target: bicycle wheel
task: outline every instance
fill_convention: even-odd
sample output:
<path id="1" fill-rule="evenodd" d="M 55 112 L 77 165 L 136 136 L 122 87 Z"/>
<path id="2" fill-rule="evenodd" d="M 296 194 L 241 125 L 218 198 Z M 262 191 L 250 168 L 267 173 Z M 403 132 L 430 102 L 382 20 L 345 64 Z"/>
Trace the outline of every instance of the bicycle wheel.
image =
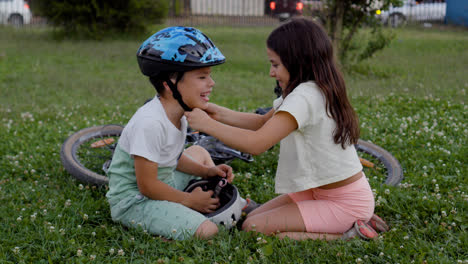
<path id="1" fill-rule="evenodd" d="M 397 159 L 394 156 L 384 149 L 374 144 L 360 139 L 355 146 L 357 151 L 359 155 L 365 161 L 361 160 L 363 166 L 368 168 L 375 169 L 377 173 L 383 175 L 384 179 L 384 183 L 388 185 L 395 186 L 399 184 L 403 178 L 403 171 L 401 166 Z"/>
<path id="2" fill-rule="evenodd" d="M 108 168 L 119 137 L 120 137 L 123 127 L 119 125 L 102 125 L 83 129 L 73 134 L 65 140 L 62 146 L 60 154 L 61 160 L 64 167 L 70 174 L 80 181 L 88 184 L 105 185 L 109 182 L 106 173 Z"/>

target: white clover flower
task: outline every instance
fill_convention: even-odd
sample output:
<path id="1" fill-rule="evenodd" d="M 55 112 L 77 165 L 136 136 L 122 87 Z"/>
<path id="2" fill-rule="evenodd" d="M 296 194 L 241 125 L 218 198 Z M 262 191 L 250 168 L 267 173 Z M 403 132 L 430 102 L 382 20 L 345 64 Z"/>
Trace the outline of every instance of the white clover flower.
<path id="1" fill-rule="evenodd" d="M 115 251 L 114 248 L 110 248 L 112 249 L 109 249 L 109 254 L 112 255 L 113 255 Z"/>
<path id="2" fill-rule="evenodd" d="M 65 229 L 61 228 L 59 231 L 60 234 L 65 235 Z"/>
<path id="3" fill-rule="evenodd" d="M 71 200 L 69 199 L 67 199 L 65 203 L 65 207 L 67 207 L 71 206 Z"/>
<path id="4" fill-rule="evenodd" d="M 408 234 L 407 236 L 404 236 L 403 238 L 404 240 L 408 240 L 409 238 Z"/>
<path id="5" fill-rule="evenodd" d="M 120 256 L 124 256 L 125 254 L 123 250 L 124 249 L 119 249 L 117 254 Z"/>
<path id="6" fill-rule="evenodd" d="M 93 232 L 91 234 L 93 237 L 97 235 L 95 234 L 97 233 Z"/>
<path id="7" fill-rule="evenodd" d="M 20 248 L 19 247 L 15 247 L 11 250 L 16 254 L 18 254 L 20 250 Z"/>
<path id="8" fill-rule="evenodd" d="M 441 211 L 441 215 L 442 217 L 446 217 L 447 215 L 448 214 L 444 211 Z"/>
<path id="9" fill-rule="evenodd" d="M 37 213 L 34 213 L 34 214 L 30 216 L 31 221 L 34 221 L 36 219 Z"/>
<path id="10" fill-rule="evenodd" d="M 83 190 L 84 186 L 81 184 L 79 184 L 78 188 L 80 189 L 78 190 Z"/>
<path id="11" fill-rule="evenodd" d="M 390 195 L 390 190 L 389 189 L 385 189 L 384 193 L 388 195 L 389 193 Z"/>
<path id="12" fill-rule="evenodd" d="M 49 232 L 54 232 L 55 231 L 55 227 L 54 226 L 50 226 L 49 228 Z"/>
<path id="13" fill-rule="evenodd" d="M 86 214 L 84 214 L 83 217 L 84 220 L 88 220 L 88 215 Z"/>
<path id="14" fill-rule="evenodd" d="M 80 249 L 78 249 L 76 254 L 78 257 L 82 256 L 82 250 Z"/>
<path id="15" fill-rule="evenodd" d="M 18 222 L 22 221 L 22 216 L 20 216 L 16 219 Z"/>
<path id="16" fill-rule="evenodd" d="M 382 252 L 380 252 L 379 256 L 382 257 L 384 256 L 384 253 Z"/>
<path id="17" fill-rule="evenodd" d="M 356 261 L 356 263 L 361 263 L 364 261 L 360 258 L 357 258 Z"/>
<path id="18" fill-rule="evenodd" d="M 79 225 L 77 227 L 78 229 L 82 229 L 80 228 L 83 226 Z"/>
<path id="19" fill-rule="evenodd" d="M 94 261 L 96 259 L 96 255 L 90 255 L 89 259 L 92 261 Z"/>

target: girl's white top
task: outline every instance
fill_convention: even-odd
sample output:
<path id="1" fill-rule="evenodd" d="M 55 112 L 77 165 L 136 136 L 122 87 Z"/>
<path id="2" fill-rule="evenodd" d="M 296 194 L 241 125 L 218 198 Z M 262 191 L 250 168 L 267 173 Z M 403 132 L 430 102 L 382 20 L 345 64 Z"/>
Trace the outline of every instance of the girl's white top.
<path id="1" fill-rule="evenodd" d="M 344 149 L 333 141 L 333 132 L 336 127 L 335 121 L 327 115 L 325 105 L 326 101 L 318 86 L 314 82 L 310 81 L 298 86 L 285 98 L 280 97 L 273 102 L 275 112 L 284 111 L 292 115 L 297 120 L 298 128 L 280 141 L 280 151 L 275 183 L 275 193 L 285 193 L 296 192 L 340 181 L 350 177 L 362 170 L 362 166 L 353 145 L 348 146 Z"/>

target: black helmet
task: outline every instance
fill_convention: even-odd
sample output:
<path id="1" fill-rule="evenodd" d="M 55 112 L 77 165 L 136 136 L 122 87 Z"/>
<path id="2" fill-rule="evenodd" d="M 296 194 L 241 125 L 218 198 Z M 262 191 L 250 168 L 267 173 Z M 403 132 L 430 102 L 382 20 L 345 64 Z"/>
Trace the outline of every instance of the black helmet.
<path id="1" fill-rule="evenodd" d="M 197 187 L 201 187 L 203 191 L 213 190 L 214 192 L 213 197 L 219 198 L 220 204 L 219 208 L 215 212 L 204 214 L 208 219 L 217 224 L 225 226 L 228 229 L 234 227 L 241 217 L 242 213 L 248 202 L 241 197 L 236 187 L 232 184 L 228 183 L 226 179 L 217 176 L 215 177 L 211 177 L 207 179 L 195 180 L 191 180 L 188 185 L 184 190 L 186 192 L 192 192 Z"/>
<path id="2" fill-rule="evenodd" d="M 137 53 L 137 58 L 140 69 L 143 74 L 150 77 L 158 77 L 161 73 L 180 72 L 185 72 L 199 68 L 217 65 L 221 64 L 225 62 L 225 58 L 216 46 L 212 43 L 210 39 L 197 29 L 190 27 L 169 27 L 156 33 L 143 42 Z M 168 84 L 173 92 L 174 96 L 186 111 L 190 109 L 182 102 L 180 94 L 177 90 L 177 82 L 181 79 L 181 74 L 174 85 L 167 76 L 161 76 Z"/>

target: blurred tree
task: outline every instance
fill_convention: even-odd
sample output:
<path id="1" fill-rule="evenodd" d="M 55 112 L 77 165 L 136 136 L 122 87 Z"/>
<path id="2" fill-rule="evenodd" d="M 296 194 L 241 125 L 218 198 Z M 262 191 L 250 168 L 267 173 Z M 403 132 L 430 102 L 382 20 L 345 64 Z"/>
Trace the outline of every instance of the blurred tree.
<path id="1" fill-rule="evenodd" d="M 107 34 L 112 33 L 143 33 L 149 26 L 160 22 L 167 16 L 168 6 L 167 0 L 115 0 L 111 1 L 107 0 L 34 0 L 31 4 L 35 14 L 46 18 L 48 22 L 62 30 L 65 35 L 98 39 Z"/>
<path id="2" fill-rule="evenodd" d="M 342 64 L 347 64 L 351 62 L 361 61 L 372 56 L 376 52 L 387 46 L 394 37 L 393 32 L 383 32 L 382 27 L 382 23 L 376 14 L 378 10 L 388 10 L 391 4 L 395 6 L 402 5 L 402 0 L 322 0 L 322 10 L 317 17 L 323 23 L 332 41 L 337 57 Z"/>

